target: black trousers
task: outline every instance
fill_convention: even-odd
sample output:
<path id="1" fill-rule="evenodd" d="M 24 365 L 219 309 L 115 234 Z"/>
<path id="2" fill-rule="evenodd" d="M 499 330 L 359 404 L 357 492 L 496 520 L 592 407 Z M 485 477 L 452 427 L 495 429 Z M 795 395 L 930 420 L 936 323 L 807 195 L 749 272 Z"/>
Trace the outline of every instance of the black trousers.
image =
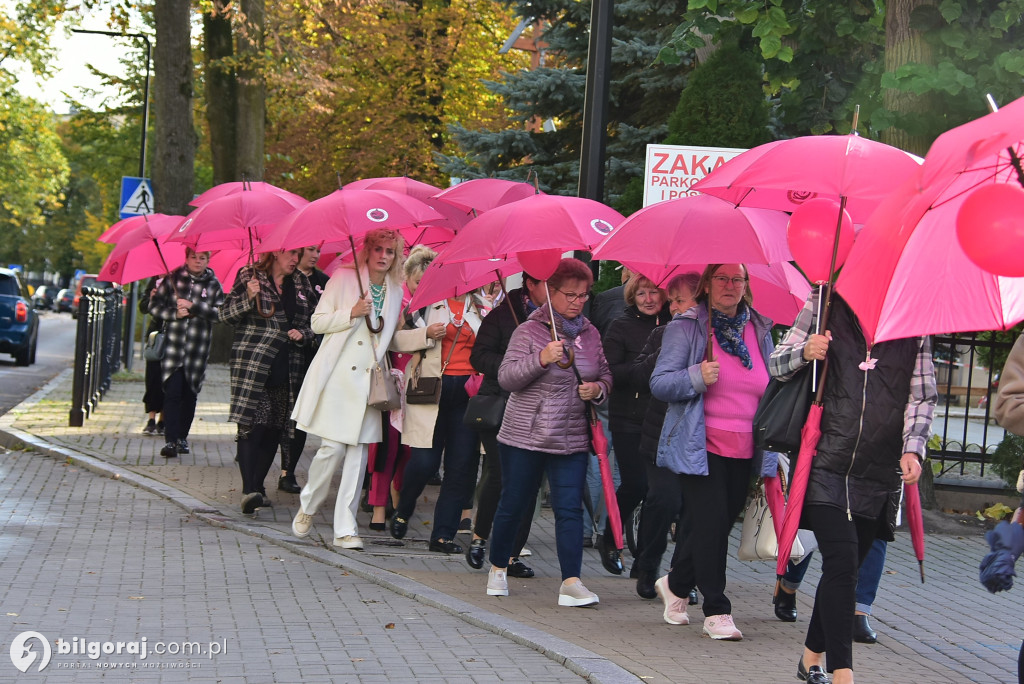
<path id="1" fill-rule="evenodd" d="M 307 433 L 295 427 L 294 421 L 291 421 L 293 429 L 293 437 L 289 439 L 287 435 L 287 431 L 282 431 L 280 443 L 281 463 L 281 470 L 290 474 L 293 474 L 304 449 L 307 438 Z"/>
<path id="2" fill-rule="evenodd" d="M 726 566 L 730 532 L 747 498 L 752 463 L 751 459 L 727 458 L 708 452 L 708 476 L 678 475 L 686 504 L 683 511 L 681 548 L 678 552 L 669 577 L 669 587 L 676 596 L 685 597 L 695 586 L 705 598 L 702 607 L 705 617 L 731 613 L 731 603 L 725 594 L 726 582 Z"/>
<path id="3" fill-rule="evenodd" d="M 143 399 L 144 407 L 146 412 L 162 412 L 164 407 L 164 389 L 162 381 L 161 361 L 147 361 L 145 367 L 145 390 Z"/>
<path id="4" fill-rule="evenodd" d="M 259 424 L 250 428 L 246 436 L 239 435 L 237 442 L 237 459 L 242 480 L 242 488 L 243 494 L 258 492 L 265 494 L 264 482 L 274 461 L 282 430 L 278 428 L 268 428 Z"/>
<path id="5" fill-rule="evenodd" d="M 643 501 L 638 540 L 638 551 L 634 566 L 638 571 L 653 573 L 659 570 L 664 553 L 667 547 L 667 538 L 672 523 L 680 512 L 683 504 L 681 483 L 679 477 L 666 468 L 658 467 L 652 462 L 644 460 L 647 473 L 647 493 Z"/>
<path id="6" fill-rule="evenodd" d="M 180 439 L 187 439 L 194 418 L 197 401 L 197 394 L 193 392 L 186 379 L 182 368 L 178 368 L 171 375 L 164 384 L 164 404 L 165 438 L 167 442 L 174 442 Z"/>
<path id="7" fill-rule="evenodd" d="M 647 471 L 645 466 L 646 460 L 640 453 L 641 433 L 614 431 L 612 437 L 614 451 L 619 467 L 620 483 L 616 491 L 616 496 L 620 518 L 623 525 L 627 524 L 635 509 L 643 501 L 648 489 Z M 613 534 L 610 523 L 610 517 L 606 517 L 606 523 L 604 533 L 606 541 L 611 541 Z"/>
<path id="8" fill-rule="evenodd" d="M 484 430 L 479 433 L 484 452 L 481 476 L 476 489 L 477 510 L 473 528 L 474 534 L 484 540 L 489 539 L 501 492 L 502 483 L 500 458 L 497 441 L 498 430 Z M 518 557 L 527 541 L 532 527 L 533 518 L 536 507 L 537 492 L 534 491 L 524 510 L 515 539 L 512 557 Z"/>
<path id="9" fill-rule="evenodd" d="M 826 664 L 829 672 L 839 669 L 852 668 L 852 652 L 855 599 L 859 567 L 870 549 L 879 527 L 879 521 L 855 516 L 850 521 L 844 509 L 829 505 L 808 505 L 803 509 L 802 520 L 809 524 L 817 539 L 822 565 L 822 573 L 816 591 L 814 605 L 804 645 L 814 653 L 826 653 Z"/>

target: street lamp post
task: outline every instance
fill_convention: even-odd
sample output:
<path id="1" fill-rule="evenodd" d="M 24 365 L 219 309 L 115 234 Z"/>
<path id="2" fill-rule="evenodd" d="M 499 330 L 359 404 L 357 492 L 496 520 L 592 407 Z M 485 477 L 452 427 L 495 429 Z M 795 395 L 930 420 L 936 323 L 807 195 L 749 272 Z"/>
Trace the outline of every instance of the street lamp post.
<path id="1" fill-rule="evenodd" d="M 149 119 L 149 91 L 151 56 L 151 43 L 149 38 L 146 34 L 84 29 L 72 29 L 73 33 L 103 35 L 114 37 L 138 38 L 144 41 L 146 48 L 146 66 L 143 99 L 139 166 L 138 173 L 139 178 L 146 178 L 145 174 L 147 155 L 147 134 Z M 126 370 L 132 370 L 134 355 L 134 350 L 136 315 L 138 296 L 138 288 L 137 283 L 132 283 L 128 299 L 129 309 L 125 318 L 123 353 L 122 359 Z"/>

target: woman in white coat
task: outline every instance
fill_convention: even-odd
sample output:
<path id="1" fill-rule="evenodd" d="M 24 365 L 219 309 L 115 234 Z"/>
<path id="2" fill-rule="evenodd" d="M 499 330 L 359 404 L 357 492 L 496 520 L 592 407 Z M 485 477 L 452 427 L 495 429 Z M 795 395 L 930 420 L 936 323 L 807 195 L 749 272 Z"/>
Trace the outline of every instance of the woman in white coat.
<path id="1" fill-rule="evenodd" d="M 398 351 L 423 350 L 406 366 L 406 378 L 414 377 L 416 362 L 422 378 L 441 378 L 441 391 L 438 403 L 408 403 L 404 408 L 402 442 L 411 446 L 411 453 L 405 469 L 399 501 L 391 521 L 391 535 L 399 539 L 404 538 L 417 501 L 430 478 L 444 459 L 444 477 L 435 507 L 429 545 L 429 550 L 449 554 L 462 554 L 462 548 L 454 540 L 465 504 L 472 499 L 480 457 L 479 434 L 463 424 L 463 420 L 469 397 L 465 390 L 466 381 L 476 372 L 470 362 L 470 353 L 482 320 L 479 306 L 473 294 L 436 303 L 412 314 L 412 323 L 394 334 L 392 345 Z"/>
<path id="2" fill-rule="evenodd" d="M 335 506 L 334 525 L 334 545 L 348 549 L 363 549 L 356 521 L 358 499 L 366 467 L 368 445 L 380 441 L 382 434 L 381 412 L 368 406 L 371 372 L 376 362 L 385 363 L 388 348 L 400 318 L 402 305 L 402 267 L 403 239 L 396 231 L 381 228 L 369 232 L 354 264 L 338 268 L 330 279 L 312 316 L 311 326 L 314 333 L 325 336 L 307 372 L 291 417 L 302 431 L 320 436 L 321 444 L 309 467 L 308 481 L 300 493 L 301 507 L 292 524 L 293 533 L 300 537 L 307 537 L 312 527 L 312 517 L 327 498 L 332 477 L 340 465 L 342 474 Z M 383 329 L 373 334 L 367 324 L 367 317 L 375 322 L 383 318 Z M 360 292 L 359 278 L 368 291 Z"/>

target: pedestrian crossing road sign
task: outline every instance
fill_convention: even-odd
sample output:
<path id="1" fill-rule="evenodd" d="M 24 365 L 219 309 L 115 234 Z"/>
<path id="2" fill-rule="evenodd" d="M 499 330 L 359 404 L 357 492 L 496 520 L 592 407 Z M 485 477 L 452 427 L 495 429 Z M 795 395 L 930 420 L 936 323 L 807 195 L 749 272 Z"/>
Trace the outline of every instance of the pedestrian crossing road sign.
<path id="1" fill-rule="evenodd" d="M 154 213 L 154 198 L 150 179 L 137 177 L 122 177 L 120 204 L 120 218 L 129 218 L 129 217 Z"/>

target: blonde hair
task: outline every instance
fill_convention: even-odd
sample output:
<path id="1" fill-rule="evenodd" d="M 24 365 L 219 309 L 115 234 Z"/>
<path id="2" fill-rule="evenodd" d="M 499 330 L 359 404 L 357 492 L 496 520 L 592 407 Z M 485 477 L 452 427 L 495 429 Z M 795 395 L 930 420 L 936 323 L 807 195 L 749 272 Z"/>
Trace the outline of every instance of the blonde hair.
<path id="1" fill-rule="evenodd" d="M 370 251 L 376 246 L 394 242 L 395 259 L 385 275 L 392 280 L 396 280 L 403 271 L 404 256 L 404 239 L 398 231 L 387 228 L 375 228 L 366 233 L 363 244 L 352 267 L 356 264 L 363 265 L 368 263 Z"/>
<path id="2" fill-rule="evenodd" d="M 438 255 L 438 253 L 426 245 L 420 244 L 413 246 L 405 260 L 404 267 L 404 271 L 405 279 L 407 280 L 416 275 L 423 273 L 432 262 Z"/>
<path id="3" fill-rule="evenodd" d="M 646 287 L 657 289 L 661 293 L 663 300 L 667 298 L 664 290 L 656 285 L 653 281 L 639 273 L 633 273 L 625 284 L 623 292 L 625 301 L 628 306 L 635 306 L 636 294 L 639 289 Z"/>

